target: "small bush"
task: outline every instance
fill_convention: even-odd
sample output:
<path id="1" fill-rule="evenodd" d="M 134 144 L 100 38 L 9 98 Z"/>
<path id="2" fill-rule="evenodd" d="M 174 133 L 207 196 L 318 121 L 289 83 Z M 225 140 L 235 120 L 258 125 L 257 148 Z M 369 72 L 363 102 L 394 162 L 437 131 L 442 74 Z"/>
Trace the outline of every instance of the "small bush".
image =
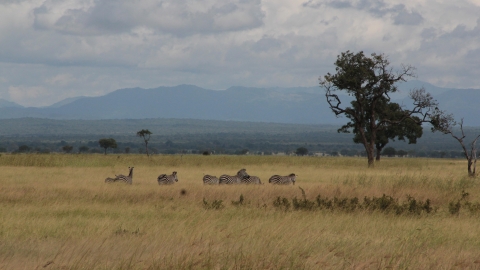
<path id="1" fill-rule="evenodd" d="M 460 210 L 461 206 L 460 200 L 455 203 L 456 202 L 451 201 L 450 203 L 449 201 L 449 210 L 450 214 L 455 215 L 459 215 Z"/>
<path id="2" fill-rule="evenodd" d="M 407 200 L 403 203 L 399 203 L 399 200 L 385 194 L 381 197 L 365 197 L 361 204 L 360 201 L 357 197 L 351 198 L 341 198 L 335 197 L 332 199 L 328 198 L 324 198 L 320 195 L 317 196 L 315 201 L 311 201 L 306 198 L 305 191 L 300 187 L 302 194 L 302 200 L 295 197 L 292 199 L 292 203 L 286 198 L 277 197 L 277 198 L 273 203 L 274 207 L 287 211 L 293 206 L 293 210 L 324 210 L 351 212 L 358 210 L 383 212 L 386 213 L 393 213 L 397 215 L 406 214 L 414 214 L 419 215 L 423 213 L 430 213 L 435 210 L 431 205 L 429 198 L 425 202 L 417 200 L 411 196 L 407 196 Z M 480 210 L 480 204 L 475 206 Z"/>
<path id="3" fill-rule="evenodd" d="M 238 201 L 234 201 L 230 202 L 233 203 L 231 204 L 237 206 L 244 205 L 244 198 L 243 194 L 241 194 Z"/>
<path id="4" fill-rule="evenodd" d="M 203 200 L 204 206 L 204 208 L 209 210 L 211 209 L 215 210 L 219 210 L 224 208 L 223 201 L 221 200 L 214 200 L 214 201 L 210 203 L 204 198 Z"/>
<path id="5" fill-rule="evenodd" d="M 301 190 L 303 199 L 299 200 L 295 197 L 292 201 L 293 206 L 294 210 L 313 210 L 313 209 L 315 206 L 315 202 L 311 201 L 309 201 L 306 197 L 305 191 L 300 187 L 298 188 Z"/>
<path id="6" fill-rule="evenodd" d="M 469 193 L 468 193 L 463 190 L 462 191 L 460 197 L 458 200 L 449 202 L 449 213 L 453 215 L 457 215 L 457 217 L 460 213 L 460 211 L 463 207 L 467 209 L 471 214 L 475 214 L 479 212 L 480 212 L 480 203 L 473 203 L 469 201 Z"/>
<path id="7" fill-rule="evenodd" d="M 131 231 L 124 229 L 120 228 L 118 229 L 113 233 L 116 235 L 134 235 L 139 236 L 144 234 L 142 233 L 140 233 L 140 229 L 138 227 L 135 231 Z"/>
<path id="8" fill-rule="evenodd" d="M 291 204 L 287 198 L 285 198 L 277 197 L 275 201 L 273 202 L 273 206 L 280 209 L 287 211 L 290 209 L 291 205 Z"/>

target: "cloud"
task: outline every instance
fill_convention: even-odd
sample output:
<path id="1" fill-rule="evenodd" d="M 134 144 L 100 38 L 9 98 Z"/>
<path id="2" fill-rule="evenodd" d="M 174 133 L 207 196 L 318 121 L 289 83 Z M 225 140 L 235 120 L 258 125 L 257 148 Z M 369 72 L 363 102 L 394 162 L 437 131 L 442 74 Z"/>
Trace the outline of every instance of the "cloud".
<path id="1" fill-rule="evenodd" d="M 394 24 L 397 25 L 418 25 L 422 23 L 423 21 L 423 17 L 418 12 L 412 11 L 414 12 L 409 12 L 404 9 L 402 9 L 395 15 L 394 16 Z"/>
<path id="2" fill-rule="evenodd" d="M 65 86 L 72 83 L 76 81 L 76 80 L 73 75 L 69 74 L 58 74 L 58 75 L 46 79 L 45 82 L 51 85 L 58 85 Z"/>
<path id="3" fill-rule="evenodd" d="M 384 1 L 380 0 L 368 0 L 356 1 L 352 0 L 346 1 L 347 0 L 341 1 L 332 0 L 330 1 L 320 1 L 309 0 L 308 2 L 302 3 L 304 7 L 314 8 L 329 7 L 335 9 L 352 9 L 356 10 L 365 11 L 376 17 L 380 17 L 389 16 L 393 18 L 394 24 L 399 25 L 419 25 L 423 21 L 423 17 L 419 12 L 415 11 L 411 11 L 407 10 L 404 4 L 388 4 Z"/>
<path id="4" fill-rule="evenodd" d="M 44 102 L 38 102 L 39 98 L 44 98 L 50 94 L 47 89 L 41 86 L 26 87 L 24 86 L 10 86 L 8 89 L 9 94 L 12 101 L 30 106 L 35 106 L 33 107 L 48 105 Z"/>
<path id="5" fill-rule="evenodd" d="M 207 34 L 254 29 L 262 26 L 264 15 L 261 9 L 261 0 L 242 0 L 232 1 L 212 0 L 194 1 L 180 0 L 154 1 L 106 0 L 90 2 L 76 2 L 70 6 L 64 5 L 59 7 L 56 1 L 47 0 L 44 4 L 34 10 L 34 24 L 36 29 L 51 30 L 73 35 L 96 35 L 128 33 L 138 28 L 144 28 L 177 36 L 184 36 L 196 34 Z"/>
<path id="6" fill-rule="evenodd" d="M 251 47 L 254 51 L 261 52 L 269 51 L 270 50 L 277 49 L 282 47 L 282 41 L 276 38 L 265 36 L 260 39 L 252 44 Z"/>

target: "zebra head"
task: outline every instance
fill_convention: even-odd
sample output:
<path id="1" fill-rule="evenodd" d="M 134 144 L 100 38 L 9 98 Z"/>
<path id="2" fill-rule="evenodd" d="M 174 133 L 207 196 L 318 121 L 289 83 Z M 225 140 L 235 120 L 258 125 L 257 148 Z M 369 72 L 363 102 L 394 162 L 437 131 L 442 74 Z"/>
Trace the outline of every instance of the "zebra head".
<path id="1" fill-rule="evenodd" d="M 292 173 L 288 176 L 291 180 L 293 185 L 295 184 L 296 179 L 296 175 L 293 173 Z"/>
<path id="2" fill-rule="evenodd" d="M 244 169 L 242 169 L 237 172 L 237 176 L 241 178 L 243 178 L 247 176 L 247 177 L 249 176 L 247 172 L 246 173 L 246 169 L 242 168 Z"/>
<path id="3" fill-rule="evenodd" d="M 175 170 L 172 174 L 172 176 L 173 176 L 175 181 L 178 182 L 177 173 Z"/>
<path id="4" fill-rule="evenodd" d="M 133 176 L 133 171 L 134 167 L 129 167 L 129 175 L 128 175 L 131 179 Z"/>

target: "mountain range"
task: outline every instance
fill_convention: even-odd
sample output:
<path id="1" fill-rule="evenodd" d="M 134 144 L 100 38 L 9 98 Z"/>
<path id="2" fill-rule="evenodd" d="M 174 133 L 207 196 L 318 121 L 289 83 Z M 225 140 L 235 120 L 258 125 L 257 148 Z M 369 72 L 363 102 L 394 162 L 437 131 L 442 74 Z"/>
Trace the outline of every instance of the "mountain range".
<path id="1" fill-rule="evenodd" d="M 83 119 L 87 120 L 108 119 L 129 119 L 170 118 L 262 122 L 310 124 L 346 124 L 346 118 L 338 118 L 332 113 L 327 104 L 324 91 L 319 87 L 269 88 L 231 87 L 225 90 L 212 90 L 190 85 L 180 85 L 171 87 L 160 87 L 151 89 L 135 88 L 120 89 L 103 96 L 93 97 L 75 97 L 66 99 L 47 107 L 24 107 L 0 98 L 0 119 L 7 119 L 29 117 L 55 119 Z M 453 114 L 458 121 L 463 117 L 465 126 L 480 126 L 480 89 L 456 89 L 442 88 L 420 81 L 411 81 L 399 85 L 399 91 L 391 95 L 392 100 L 406 106 L 412 103 L 408 97 L 409 89 L 424 87 L 438 102 L 441 109 Z M 348 96 L 341 96 L 342 104 L 348 104 L 349 100 Z"/>

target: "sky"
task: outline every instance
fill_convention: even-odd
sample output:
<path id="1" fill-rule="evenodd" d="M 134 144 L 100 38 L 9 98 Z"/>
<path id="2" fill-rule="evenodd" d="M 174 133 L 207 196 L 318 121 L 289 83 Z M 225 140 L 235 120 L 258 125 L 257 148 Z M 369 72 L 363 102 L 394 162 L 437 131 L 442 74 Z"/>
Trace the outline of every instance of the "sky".
<path id="1" fill-rule="evenodd" d="M 190 84 L 210 89 L 220 90 L 235 86 L 260 87 L 283 87 L 318 86 L 318 77 L 335 72 L 334 63 L 338 55 L 345 51 L 383 54 L 388 57 L 394 71 L 404 64 L 416 67 L 417 79 L 440 87 L 480 89 L 480 0 L 249 0 L 0 0 L 0 97 L 24 106 L 46 106 L 70 97 L 104 95 L 117 89 L 134 87 L 149 88 Z"/>

